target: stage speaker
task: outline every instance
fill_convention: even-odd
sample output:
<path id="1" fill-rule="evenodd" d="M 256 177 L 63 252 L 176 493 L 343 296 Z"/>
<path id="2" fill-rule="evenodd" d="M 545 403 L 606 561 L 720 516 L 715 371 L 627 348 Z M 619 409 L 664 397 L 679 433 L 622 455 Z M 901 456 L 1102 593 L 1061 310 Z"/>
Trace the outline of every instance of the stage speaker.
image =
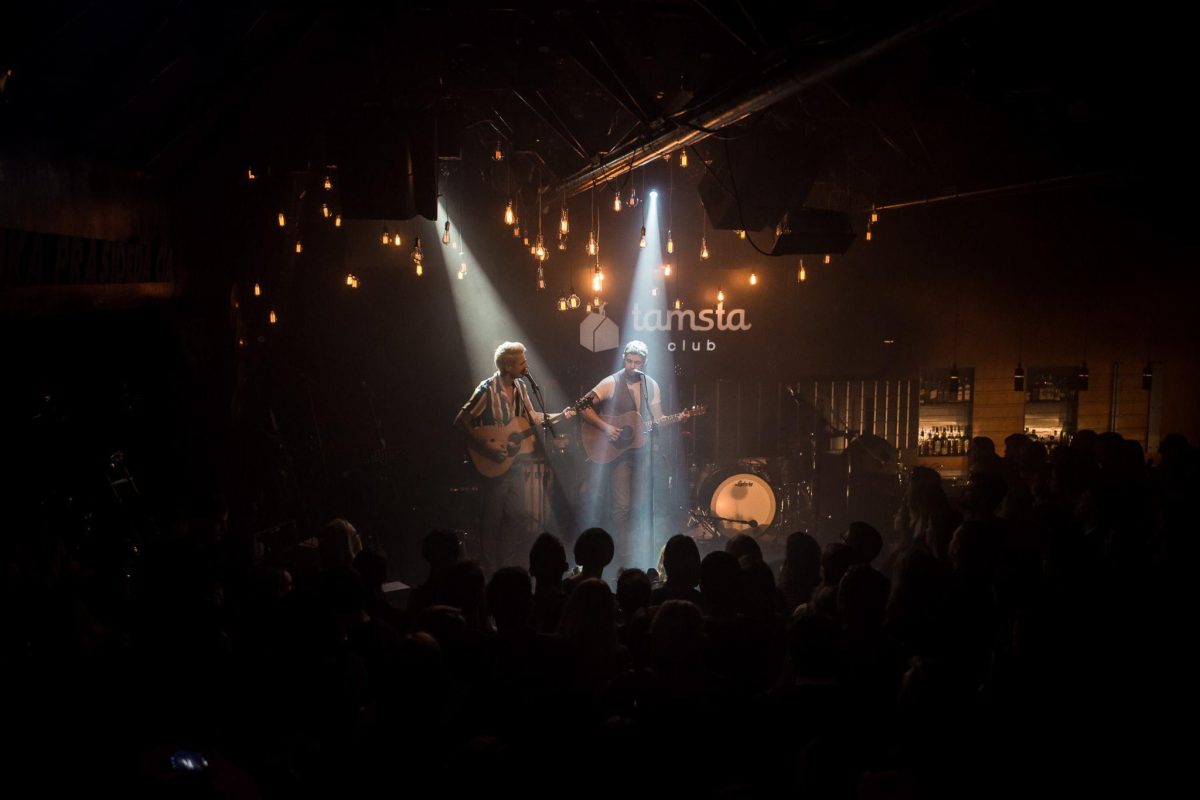
<path id="1" fill-rule="evenodd" d="M 788 209 L 801 207 L 810 192 L 820 164 L 821 148 L 812 130 L 805 124 L 780 125 L 778 118 L 768 117 L 749 128 L 748 132 L 731 141 L 715 142 L 706 150 L 712 161 L 699 185 L 699 191 L 712 229 L 757 231 L 766 228 L 773 229 Z"/>
<path id="2" fill-rule="evenodd" d="M 330 135 L 337 158 L 343 214 L 347 219 L 406 220 L 418 215 L 437 220 L 438 141 L 436 116 L 427 111 L 420 113 L 406 113 L 401 108 L 367 108 L 340 121 L 338 128 Z"/>
<path id="3" fill-rule="evenodd" d="M 844 212 L 826 209 L 798 208 L 788 211 L 782 223 L 783 233 L 776 239 L 770 255 L 843 254 L 849 249 L 855 238 L 850 215 Z"/>

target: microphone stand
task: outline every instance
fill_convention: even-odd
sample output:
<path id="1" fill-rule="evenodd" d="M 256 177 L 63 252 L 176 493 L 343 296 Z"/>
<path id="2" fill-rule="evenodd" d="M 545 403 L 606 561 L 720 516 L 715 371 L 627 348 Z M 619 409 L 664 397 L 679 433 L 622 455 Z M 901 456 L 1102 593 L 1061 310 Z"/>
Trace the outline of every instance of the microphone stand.
<path id="1" fill-rule="evenodd" d="M 543 415 L 542 425 L 546 430 L 549 435 L 553 438 L 557 436 L 550 418 L 545 409 L 544 399 L 540 388 L 530 373 L 527 371 L 522 375 L 529 383 L 541 412 Z"/>
<path id="2" fill-rule="evenodd" d="M 649 514 L 649 528 L 645 535 L 650 539 L 650 549 L 653 549 L 654 523 L 654 491 L 655 487 L 654 472 L 654 447 L 656 442 L 657 424 L 653 418 L 652 399 L 650 395 L 650 384 L 645 373 L 639 370 L 639 378 L 642 384 L 642 402 L 649 420 L 649 438 L 648 442 L 649 450 L 645 462 L 648 475 L 647 481 L 649 488 L 648 504 Z"/>
<path id="3" fill-rule="evenodd" d="M 540 387 L 527 369 L 523 374 L 533 391 L 533 395 L 543 416 L 541 425 L 552 439 L 556 437 L 552 422 L 546 411 L 544 400 Z M 548 515 L 547 500 L 545 489 L 551 473 L 547 472 L 543 477 L 542 488 L 538 493 L 540 508 L 537 523 L 539 528 L 545 528 Z M 546 469 L 552 469 L 550 458 L 550 451 L 542 437 L 534 436 L 537 446 L 541 449 L 545 462 Z"/>

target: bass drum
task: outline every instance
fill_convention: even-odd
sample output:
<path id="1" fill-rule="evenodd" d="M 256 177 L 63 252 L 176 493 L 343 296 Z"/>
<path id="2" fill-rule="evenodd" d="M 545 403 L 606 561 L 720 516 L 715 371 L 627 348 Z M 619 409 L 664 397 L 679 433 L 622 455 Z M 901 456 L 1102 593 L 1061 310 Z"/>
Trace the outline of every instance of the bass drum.
<path id="1" fill-rule="evenodd" d="M 731 520 L 756 521 L 758 526 L 721 521 L 713 523 L 722 534 L 731 537 L 740 533 L 749 533 L 758 537 L 773 525 L 778 509 L 778 498 L 769 480 L 763 475 L 756 472 L 741 471 L 738 467 L 712 472 L 701 484 L 697 498 L 699 506 L 714 516 Z"/>

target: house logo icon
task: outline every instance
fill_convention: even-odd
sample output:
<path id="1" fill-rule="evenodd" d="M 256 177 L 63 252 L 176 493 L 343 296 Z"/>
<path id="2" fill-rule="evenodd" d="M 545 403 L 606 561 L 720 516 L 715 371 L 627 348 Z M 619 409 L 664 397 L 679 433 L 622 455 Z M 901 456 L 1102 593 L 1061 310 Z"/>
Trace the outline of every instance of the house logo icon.
<path id="1" fill-rule="evenodd" d="M 618 348 L 620 334 L 619 326 L 606 316 L 602 309 L 600 313 L 591 312 L 581 321 L 579 342 L 581 346 L 592 352 L 602 352 Z"/>

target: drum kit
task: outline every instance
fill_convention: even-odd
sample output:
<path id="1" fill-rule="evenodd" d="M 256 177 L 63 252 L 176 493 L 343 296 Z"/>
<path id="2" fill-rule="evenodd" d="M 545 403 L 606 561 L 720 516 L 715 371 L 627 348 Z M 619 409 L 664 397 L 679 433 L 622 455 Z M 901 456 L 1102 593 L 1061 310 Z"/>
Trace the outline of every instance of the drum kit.
<path id="1" fill-rule="evenodd" d="M 689 514 L 688 527 L 696 538 L 707 540 L 747 533 L 758 538 L 772 538 L 783 532 L 811 524 L 812 494 L 811 482 L 797 475 L 787 457 L 747 457 L 738 460 L 732 465 L 720 468 L 711 463 L 694 470 L 694 506 Z"/>
<path id="2" fill-rule="evenodd" d="M 849 434 L 846 450 L 821 454 L 816 459 L 804 445 L 792 446 L 792 454 L 772 457 L 750 456 L 723 467 L 710 463 L 692 467 L 693 506 L 688 516 L 688 534 L 702 541 L 731 537 L 744 532 L 766 541 L 781 539 L 796 529 L 816 534 L 820 530 L 849 523 L 850 518 L 867 517 L 863 504 L 867 495 L 894 494 L 885 488 L 898 486 L 902 474 L 895 447 L 879 436 Z M 818 497 L 818 483 L 825 487 Z"/>

